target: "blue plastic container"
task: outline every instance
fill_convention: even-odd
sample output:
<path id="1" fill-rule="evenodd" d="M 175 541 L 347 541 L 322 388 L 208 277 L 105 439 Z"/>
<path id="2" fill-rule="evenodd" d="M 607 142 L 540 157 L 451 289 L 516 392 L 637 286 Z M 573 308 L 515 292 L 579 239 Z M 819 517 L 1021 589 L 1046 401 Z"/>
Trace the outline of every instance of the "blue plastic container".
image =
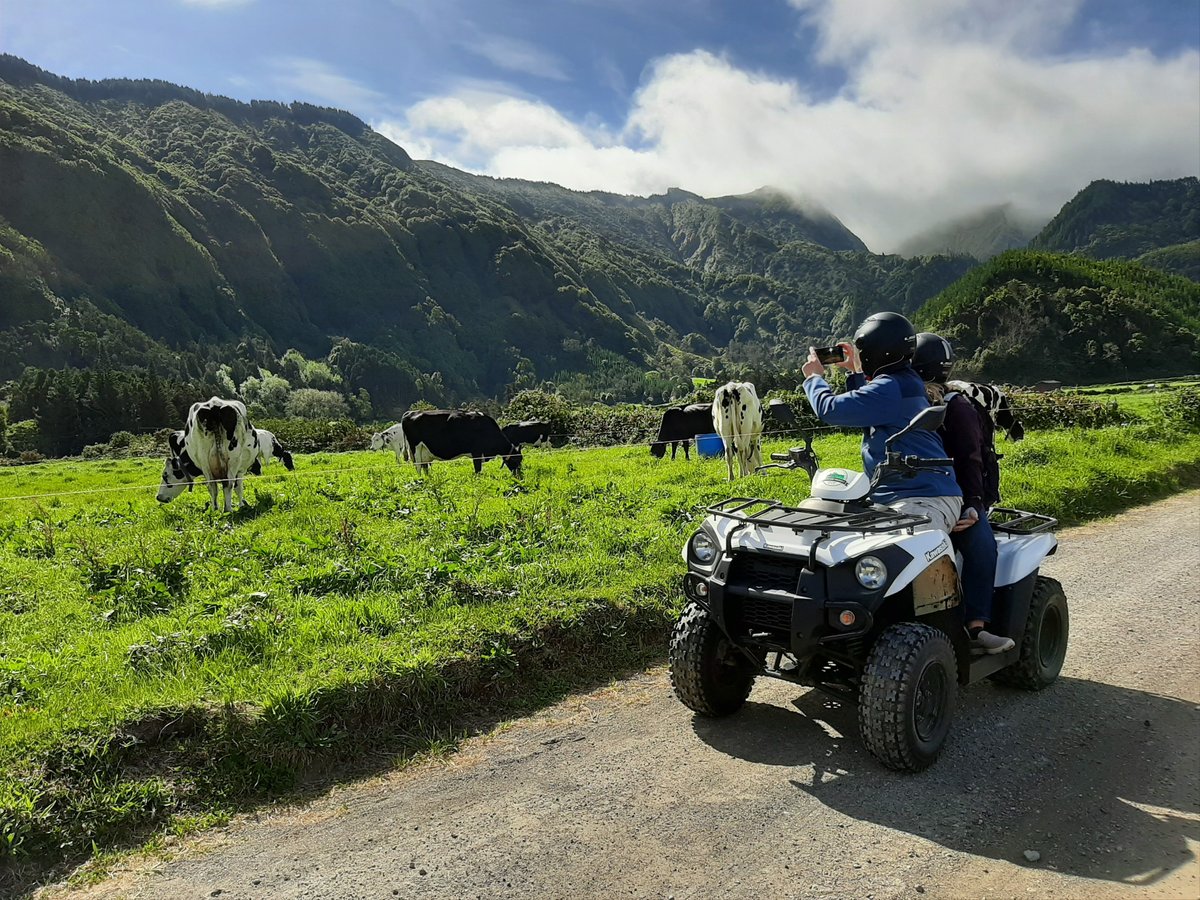
<path id="1" fill-rule="evenodd" d="M 723 456 L 724 452 L 724 446 L 723 441 L 719 434 L 715 433 L 698 434 L 695 439 L 697 451 L 701 457 L 711 458 Z"/>

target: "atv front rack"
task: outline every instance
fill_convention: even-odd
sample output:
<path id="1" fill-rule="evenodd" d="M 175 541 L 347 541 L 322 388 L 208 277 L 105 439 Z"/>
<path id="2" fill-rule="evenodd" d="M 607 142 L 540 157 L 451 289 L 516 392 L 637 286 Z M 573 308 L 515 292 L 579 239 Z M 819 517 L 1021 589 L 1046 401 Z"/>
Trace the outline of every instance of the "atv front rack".
<path id="1" fill-rule="evenodd" d="M 883 533 L 919 527 L 930 523 L 929 517 L 898 512 L 889 508 L 867 507 L 847 512 L 829 512 L 785 506 L 778 501 L 755 498 L 733 497 L 706 508 L 707 513 L 735 520 L 747 525 L 788 528 L 795 532 L 816 531 L 828 534 L 834 532 Z"/>
<path id="2" fill-rule="evenodd" d="M 993 530 L 1012 535 L 1028 535 L 1052 530 L 1059 524 L 1057 519 L 1047 516 L 1011 508 L 995 507 L 988 514 L 988 518 Z"/>

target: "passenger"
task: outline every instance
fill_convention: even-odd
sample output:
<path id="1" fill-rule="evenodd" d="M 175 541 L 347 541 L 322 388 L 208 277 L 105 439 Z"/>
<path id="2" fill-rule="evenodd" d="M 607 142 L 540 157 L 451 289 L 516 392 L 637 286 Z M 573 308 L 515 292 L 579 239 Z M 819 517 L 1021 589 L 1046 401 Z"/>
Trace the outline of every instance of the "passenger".
<path id="1" fill-rule="evenodd" d="M 933 333 L 919 333 L 917 338 L 912 366 L 924 380 L 930 403 L 947 405 L 945 422 L 939 431 L 948 456 L 954 460 L 955 475 L 964 495 L 961 517 L 950 535 L 955 547 L 963 556 L 963 568 L 961 577 L 967 630 L 972 640 L 989 654 L 999 653 L 1016 646 L 1011 638 L 993 634 L 987 630 L 991 618 L 997 558 L 997 546 L 987 513 L 999 500 L 999 470 L 994 445 L 994 428 L 991 417 L 962 394 L 947 391 L 946 384 L 954 363 L 954 353 L 948 341 Z"/>
<path id="2" fill-rule="evenodd" d="M 915 329 L 904 316 L 890 311 L 869 316 L 857 330 L 853 343 L 841 343 L 847 359 L 837 364 L 848 371 L 847 391 L 836 396 L 823 376 L 824 368 L 812 347 L 804 367 L 804 390 L 815 413 L 820 420 L 833 425 L 863 428 L 862 454 L 865 472 L 870 476 L 885 459 L 885 441 L 905 427 L 918 412 L 929 406 L 923 381 L 910 364 L 915 347 Z M 914 476 L 906 478 L 897 473 L 883 478 L 872 494 L 872 500 L 904 513 L 927 516 L 935 527 L 949 533 L 959 520 L 963 495 L 950 469 L 919 469 Z M 946 457 L 940 436 L 933 432 L 915 429 L 893 443 L 892 450 L 923 458 Z"/>

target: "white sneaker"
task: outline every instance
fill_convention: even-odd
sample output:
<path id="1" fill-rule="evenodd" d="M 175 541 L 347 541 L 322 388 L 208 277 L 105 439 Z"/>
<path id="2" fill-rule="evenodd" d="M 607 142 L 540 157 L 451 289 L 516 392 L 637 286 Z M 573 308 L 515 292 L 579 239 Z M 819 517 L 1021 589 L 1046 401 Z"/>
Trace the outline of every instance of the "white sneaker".
<path id="1" fill-rule="evenodd" d="M 985 630 L 980 630 L 973 640 L 974 644 L 982 648 L 989 654 L 996 654 L 1004 652 L 1015 647 L 1015 641 L 1011 638 L 993 634 Z"/>

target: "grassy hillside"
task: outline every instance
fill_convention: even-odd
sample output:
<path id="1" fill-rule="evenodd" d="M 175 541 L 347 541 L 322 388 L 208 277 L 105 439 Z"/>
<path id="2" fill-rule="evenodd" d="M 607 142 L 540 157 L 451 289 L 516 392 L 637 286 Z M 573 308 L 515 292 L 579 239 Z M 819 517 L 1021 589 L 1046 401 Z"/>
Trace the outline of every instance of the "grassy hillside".
<path id="1" fill-rule="evenodd" d="M 1089 260 L 1081 257 L 1030 251 L 1008 251 L 975 270 L 923 306 L 916 318 L 921 328 L 945 335 L 960 349 L 961 372 L 983 378 L 1027 384 L 1045 378 L 1069 382 L 1111 381 L 1123 378 L 1187 374 L 1200 370 L 1200 284 L 1129 262 Z"/>
<path id="2" fill-rule="evenodd" d="M 227 517 L 205 511 L 198 492 L 161 507 L 152 499 L 159 466 L 143 460 L 48 464 L 0 471 L 0 755 L 0 857 L 0 880 L 28 857 L 75 858 L 139 839 L 170 822 L 210 821 L 240 804 L 288 792 L 314 766 L 381 758 L 448 740 L 478 716 L 499 716 L 664 653 L 666 631 L 680 603 L 678 550 L 705 503 L 745 490 L 796 502 L 807 494 L 807 478 L 781 474 L 727 485 L 722 461 L 654 461 L 644 447 L 529 453 L 525 479 L 516 483 L 493 464 L 475 478 L 467 461 L 438 465 L 426 481 L 384 454 L 322 454 L 298 458 L 297 470 L 251 481 L 252 508 Z M 1200 472 L 1200 436 L 1186 429 L 1145 427 L 1039 432 L 1005 449 L 1005 501 L 1076 522 L 1195 483 Z M 847 435 L 820 438 L 817 449 L 826 465 L 856 465 L 859 439 Z"/>

